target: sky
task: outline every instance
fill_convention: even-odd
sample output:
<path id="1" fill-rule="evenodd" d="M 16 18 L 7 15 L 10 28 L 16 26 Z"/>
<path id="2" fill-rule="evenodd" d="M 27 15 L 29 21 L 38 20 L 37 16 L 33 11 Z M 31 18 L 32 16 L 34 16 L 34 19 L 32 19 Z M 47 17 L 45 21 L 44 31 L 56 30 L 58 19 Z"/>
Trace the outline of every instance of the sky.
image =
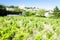
<path id="1" fill-rule="evenodd" d="M 16 6 L 23 5 L 26 7 L 36 7 L 46 9 L 52 9 L 56 6 L 58 6 L 60 9 L 60 0 L 0 0 L 0 4 L 2 4 L 8 6 L 12 5 Z"/>

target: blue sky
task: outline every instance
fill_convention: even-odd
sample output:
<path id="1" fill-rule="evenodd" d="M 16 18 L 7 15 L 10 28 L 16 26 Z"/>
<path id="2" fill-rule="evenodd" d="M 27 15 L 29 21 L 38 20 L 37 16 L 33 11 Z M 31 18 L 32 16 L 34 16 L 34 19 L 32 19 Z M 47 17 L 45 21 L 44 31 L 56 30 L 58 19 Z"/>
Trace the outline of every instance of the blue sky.
<path id="1" fill-rule="evenodd" d="M 18 6 L 24 4 L 24 6 L 29 7 L 35 7 L 48 9 L 52 9 L 56 6 L 60 7 L 60 0 L 0 0 L 0 3 L 6 5 L 11 5 Z"/>

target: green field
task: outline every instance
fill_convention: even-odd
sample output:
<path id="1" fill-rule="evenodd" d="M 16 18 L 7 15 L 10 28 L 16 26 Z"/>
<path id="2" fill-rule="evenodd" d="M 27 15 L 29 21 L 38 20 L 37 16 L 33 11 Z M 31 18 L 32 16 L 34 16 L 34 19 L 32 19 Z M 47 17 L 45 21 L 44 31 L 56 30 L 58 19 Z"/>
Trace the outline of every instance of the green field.
<path id="1" fill-rule="evenodd" d="M 6 17 L 0 17 L 0 40 L 60 40 L 60 19 L 47 18 L 39 17 L 29 16 L 31 17 L 18 16 L 13 16 L 15 17 L 9 16 L 11 17 L 7 16 L 4 16 Z"/>

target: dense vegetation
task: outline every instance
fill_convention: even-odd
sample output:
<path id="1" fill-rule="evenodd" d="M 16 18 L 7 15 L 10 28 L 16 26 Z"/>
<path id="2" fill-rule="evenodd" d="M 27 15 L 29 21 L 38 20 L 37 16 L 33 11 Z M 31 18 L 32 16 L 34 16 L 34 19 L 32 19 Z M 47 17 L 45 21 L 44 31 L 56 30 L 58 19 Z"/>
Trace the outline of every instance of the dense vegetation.
<path id="1" fill-rule="evenodd" d="M 34 10 L 25 11 L 27 10 L 20 9 L 18 7 L 12 6 L 8 6 L 0 5 L 0 40 L 60 40 L 60 17 L 59 19 L 60 15 L 60 10 L 57 6 L 51 11 L 54 13 L 50 13 L 51 12 L 45 10 L 43 9 L 39 9 L 35 11 Z M 22 14 L 19 16 L 5 16 L 8 14 L 17 14 L 18 13 Z M 48 15 L 54 15 L 51 17 L 46 18 L 45 15 L 46 11 L 47 12 L 50 14 Z M 7 11 L 6 8 L 14 8 L 14 11 Z M 26 9 L 28 10 L 29 8 Z M 2 16 L 4 17 L 1 17 Z"/>
<path id="2" fill-rule="evenodd" d="M 29 16 L 31 17 L 18 16 L 14 17 L 5 16 L 7 17 L 0 17 L 0 40 L 60 40 L 59 37 L 60 39 L 60 19 L 44 18 L 40 17 Z"/>
<path id="3" fill-rule="evenodd" d="M 60 9 L 56 6 L 53 11 L 54 16 L 59 17 L 60 17 Z"/>

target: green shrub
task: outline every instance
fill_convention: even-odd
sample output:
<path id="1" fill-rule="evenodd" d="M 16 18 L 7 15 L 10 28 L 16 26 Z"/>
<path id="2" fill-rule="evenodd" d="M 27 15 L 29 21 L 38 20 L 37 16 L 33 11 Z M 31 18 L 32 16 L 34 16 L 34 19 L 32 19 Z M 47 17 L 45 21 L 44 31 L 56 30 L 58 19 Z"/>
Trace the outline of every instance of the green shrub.
<path id="1" fill-rule="evenodd" d="M 36 11 L 36 15 L 39 16 L 44 16 L 45 12 L 45 10 L 44 9 L 40 9 Z"/>

